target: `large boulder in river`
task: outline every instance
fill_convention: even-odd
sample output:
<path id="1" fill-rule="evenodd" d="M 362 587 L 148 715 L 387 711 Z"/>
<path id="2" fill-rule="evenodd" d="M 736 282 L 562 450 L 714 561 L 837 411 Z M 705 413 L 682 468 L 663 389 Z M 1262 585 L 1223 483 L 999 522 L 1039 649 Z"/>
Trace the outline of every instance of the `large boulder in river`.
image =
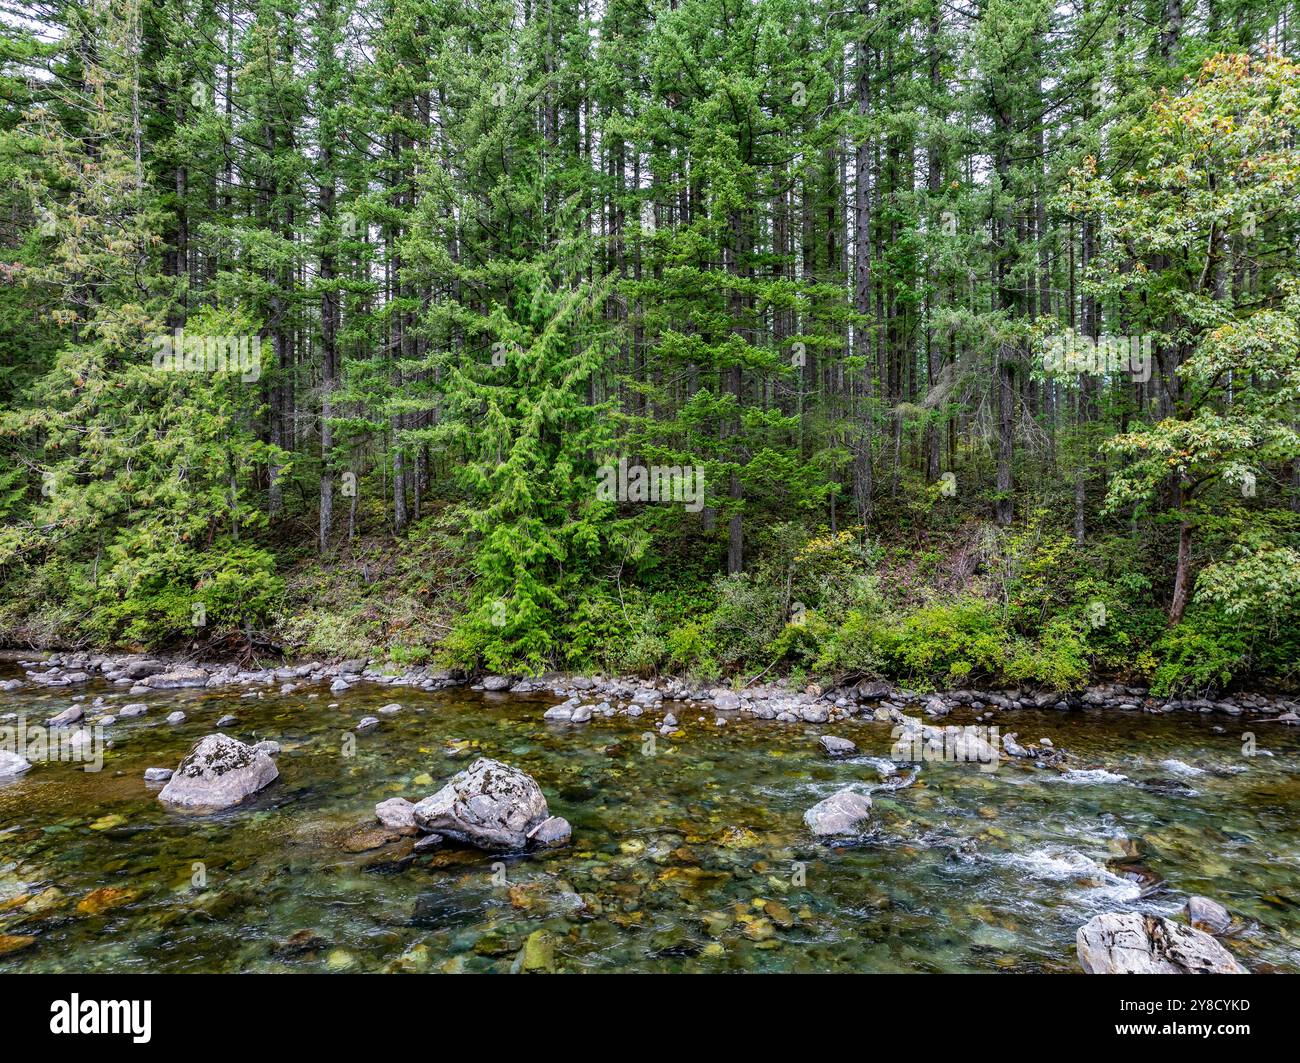
<path id="1" fill-rule="evenodd" d="M 846 788 L 821 801 L 805 812 L 804 821 L 815 836 L 822 837 L 849 837 L 859 833 L 869 818 L 872 806 L 871 798 Z"/>
<path id="2" fill-rule="evenodd" d="M 417 803 L 414 810 L 415 823 L 423 830 L 440 834 L 455 841 L 489 851 L 508 851 L 526 848 L 529 833 L 550 817 L 547 801 L 536 781 L 524 772 L 490 758 L 478 758 L 465 770 L 457 774 L 437 793 Z"/>
<path id="3" fill-rule="evenodd" d="M 1077 931 L 1076 942 L 1079 961 L 1086 974 L 1245 974 L 1249 972 L 1211 935 L 1162 917 L 1135 913 L 1108 913 L 1095 917 Z"/>
<path id="4" fill-rule="evenodd" d="M 236 805 L 278 778 L 278 769 L 270 756 L 224 734 L 218 733 L 203 738 L 190 750 L 159 794 L 159 800 L 166 804 L 184 808 L 220 809 Z"/>

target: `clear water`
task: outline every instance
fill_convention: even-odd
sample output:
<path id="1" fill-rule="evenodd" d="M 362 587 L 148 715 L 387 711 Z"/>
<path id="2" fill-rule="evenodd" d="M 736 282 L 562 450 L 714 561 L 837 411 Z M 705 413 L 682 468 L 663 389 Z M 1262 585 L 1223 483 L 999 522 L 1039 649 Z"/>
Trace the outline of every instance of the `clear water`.
<path id="1" fill-rule="evenodd" d="M 336 696 L 322 686 L 241 699 L 242 691 L 184 691 L 128 699 L 123 688 L 96 682 L 75 692 L 150 703 L 149 715 L 114 724 L 103 772 L 88 773 L 71 763 L 43 764 L 0 788 L 0 934 L 36 941 L 0 957 L 0 971 L 510 971 L 529 933 L 548 930 L 562 971 L 1077 971 L 1074 930 L 1094 914 L 1120 908 L 1175 914 L 1189 892 L 1218 898 L 1245 924 L 1229 946 L 1252 969 L 1300 971 L 1300 734 L 1277 724 L 1205 717 L 1043 712 L 1003 713 L 996 722 L 1025 742 L 1046 736 L 1077 758 L 1070 773 L 1008 764 L 989 774 L 972 765 L 926 764 L 910 789 L 876 791 L 872 830 L 856 847 L 829 848 L 813 842 L 801 823 L 804 809 L 848 783 L 878 786 L 891 745 L 890 726 L 855 719 L 829 728 L 743 720 L 716 727 L 713 714 L 675 705 L 684 733 L 647 751 L 642 740 L 661 714 L 553 726 L 540 719 L 550 700 L 367 686 Z M 529 771 L 575 831 L 572 848 L 510 859 L 466 850 L 413 855 L 409 838 L 358 853 L 357 834 L 374 829 L 373 805 L 387 797 L 426 795 L 480 753 Z M 233 810 L 205 817 L 168 810 L 141 776 L 148 766 L 170 767 L 227 712 L 240 718 L 225 731 L 247 741 L 272 738 L 282 744 L 279 782 Z M 69 705 L 72 693 L 28 689 L 0 696 L 0 714 L 21 711 L 33 724 Z M 344 735 L 363 716 L 394 700 L 405 707 L 345 754 Z M 841 762 L 824 759 L 816 739 L 828 731 L 855 740 L 862 755 Z M 77 905 L 102 886 L 128 890 L 102 912 L 82 912 Z M 1241 734 L 1249 729 L 1266 755 L 1244 756 Z M 189 715 L 179 727 L 163 721 L 177 707 Z"/>

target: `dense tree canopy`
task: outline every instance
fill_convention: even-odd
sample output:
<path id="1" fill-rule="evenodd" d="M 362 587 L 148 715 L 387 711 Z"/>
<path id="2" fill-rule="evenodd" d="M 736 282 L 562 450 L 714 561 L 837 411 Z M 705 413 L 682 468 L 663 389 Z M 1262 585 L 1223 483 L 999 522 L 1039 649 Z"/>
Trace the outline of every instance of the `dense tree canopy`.
<path id="1" fill-rule="evenodd" d="M 0 33 L 0 450 L 0 636 L 9 641 L 203 646 L 261 653 L 379 654 L 501 670 L 594 667 L 740 678 L 774 667 L 816 677 L 887 674 L 922 685 L 994 680 L 1071 687 L 1104 673 L 1170 689 L 1292 681 L 1300 642 L 1300 141 L 1300 9 L 1293 0 L 1136 0 L 1128 2 L 825 0 L 102 0 L 9 2 Z"/>

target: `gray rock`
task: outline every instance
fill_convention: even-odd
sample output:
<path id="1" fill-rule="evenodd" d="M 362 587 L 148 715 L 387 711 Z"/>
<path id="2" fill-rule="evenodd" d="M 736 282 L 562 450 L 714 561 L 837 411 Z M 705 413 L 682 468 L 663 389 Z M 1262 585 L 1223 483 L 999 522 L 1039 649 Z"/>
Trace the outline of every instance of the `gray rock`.
<path id="1" fill-rule="evenodd" d="M 822 723 L 827 721 L 830 712 L 829 707 L 822 704 L 814 704 L 800 707 L 797 711 L 798 716 L 806 722 L 815 723 Z"/>
<path id="2" fill-rule="evenodd" d="M 165 768 L 153 767 L 145 770 L 143 779 L 147 782 L 165 782 L 171 779 L 174 774 L 172 769 Z"/>
<path id="3" fill-rule="evenodd" d="M 941 718 L 948 715 L 951 711 L 951 707 L 942 700 L 936 697 L 932 697 L 928 701 L 924 709 L 925 713 L 933 718 Z"/>
<path id="4" fill-rule="evenodd" d="M 377 717 L 372 716 L 362 717 L 354 729 L 358 733 L 367 733 L 377 728 L 380 722 Z"/>
<path id="5" fill-rule="evenodd" d="M 234 806 L 278 778 L 278 770 L 270 757 L 226 735 L 218 733 L 204 737 L 190 750 L 159 795 L 159 801 L 176 807 L 218 809 Z"/>
<path id="6" fill-rule="evenodd" d="M 10 777 L 19 775 L 29 770 L 32 765 L 22 756 L 7 750 L 0 749 L 0 777 Z"/>
<path id="7" fill-rule="evenodd" d="M 378 712 L 383 715 L 394 715 L 400 712 L 402 708 L 401 704 L 397 703 L 390 703 L 380 708 Z"/>
<path id="8" fill-rule="evenodd" d="M 178 710 L 169 714 L 166 718 L 167 723 L 175 725 L 185 722 L 186 718 L 186 714 L 182 711 Z"/>
<path id="9" fill-rule="evenodd" d="M 278 742 L 271 740 L 263 740 L 254 744 L 252 748 L 256 751 L 263 753 L 268 756 L 273 757 L 278 756 L 281 751 L 281 747 Z"/>
<path id="10" fill-rule="evenodd" d="M 522 771 L 488 758 L 478 758 L 465 770 L 457 774 L 440 791 L 416 804 L 414 815 L 417 825 L 424 830 L 445 835 L 453 840 L 487 850 L 504 851 L 524 849 L 529 832 L 550 816 L 546 800 L 536 781 Z"/>
<path id="11" fill-rule="evenodd" d="M 125 706 L 117 712 L 117 716 L 125 718 L 131 718 L 145 714 L 148 710 L 148 706 L 143 703 L 132 703 Z"/>
<path id="12" fill-rule="evenodd" d="M 572 718 L 572 709 L 567 705 L 558 705 L 547 709 L 543 715 L 543 719 L 554 722 L 569 722 Z"/>
<path id="13" fill-rule="evenodd" d="M 340 693 L 350 689 L 350 684 L 341 679 L 336 679 L 331 684 L 329 689 L 331 693 Z"/>
<path id="14" fill-rule="evenodd" d="M 70 726 L 82 720 L 84 716 L 84 711 L 80 706 L 73 705 L 47 720 L 49 727 L 63 727 Z"/>
<path id="15" fill-rule="evenodd" d="M 167 671 L 166 666 L 163 662 L 151 659 L 137 659 L 123 664 L 122 669 L 123 676 L 131 680 L 139 680 Z"/>
<path id="16" fill-rule="evenodd" d="M 1232 918 L 1226 907 L 1212 899 L 1200 896 L 1191 896 L 1185 906 L 1188 920 L 1195 928 L 1207 931 L 1212 934 L 1221 934 L 1231 926 Z"/>
<path id="17" fill-rule="evenodd" d="M 1220 943 L 1208 934 L 1161 917 L 1134 913 L 1108 913 L 1095 917 L 1077 931 L 1076 944 L 1080 964 L 1085 972 L 1091 974 L 1243 974 L 1248 973 Z"/>
<path id="18" fill-rule="evenodd" d="M 570 843 L 572 835 L 571 826 L 567 820 L 561 817 L 551 816 L 544 820 L 530 831 L 527 835 L 527 840 L 531 846 L 539 848 L 556 848 L 565 846 Z"/>
<path id="19" fill-rule="evenodd" d="M 1029 750 L 1017 743 L 1017 733 L 1013 732 L 1002 736 L 1001 743 L 1003 750 L 1010 756 L 1018 758 L 1027 758 L 1033 755 Z"/>
<path id="20" fill-rule="evenodd" d="M 223 727 L 232 726 L 238 722 L 237 716 L 232 715 L 223 715 L 217 722 L 217 727 Z"/>
<path id="21" fill-rule="evenodd" d="M 857 684 L 856 693 L 858 698 L 864 700 L 873 700 L 888 697 L 892 690 L 889 683 L 881 681 L 864 681 Z"/>
<path id="22" fill-rule="evenodd" d="M 379 803 L 374 808 L 376 817 L 384 826 L 395 829 L 414 829 L 416 825 L 414 816 L 415 804 L 408 800 L 401 798 L 392 798 Z"/>
<path id="23" fill-rule="evenodd" d="M 23 685 L 21 680 L 16 679 L 0 681 L 0 691 L 9 692 L 19 689 Z"/>
<path id="24" fill-rule="evenodd" d="M 495 675 L 486 677 L 483 681 L 483 689 L 487 691 L 495 692 L 507 690 L 512 683 L 508 677 Z"/>
<path id="25" fill-rule="evenodd" d="M 872 805 L 871 798 L 849 789 L 845 789 L 821 801 L 805 812 L 804 821 L 815 836 L 822 837 L 851 836 L 858 834 L 869 818 Z"/>
<path id="26" fill-rule="evenodd" d="M 857 749 L 856 744 L 850 740 L 830 735 L 825 735 L 820 738 L 820 745 L 827 754 L 833 757 L 845 756 L 855 753 Z"/>
<path id="27" fill-rule="evenodd" d="M 584 705 L 585 706 L 579 706 L 573 710 L 570 719 L 574 723 L 583 723 L 587 722 L 591 719 L 593 714 L 592 707 Z"/>
<path id="28" fill-rule="evenodd" d="M 717 691 L 713 696 L 713 703 L 715 708 L 721 711 L 734 711 L 739 709 L 741 703 L 739 697 L 736 693 L 729 691 Z"/>
<path id="29" fill-rule="evenodd" d="M 435 850 L 442 847 L 446 840 L 441 834 L 431 833 L 422 836 L 413 844 L 413 851 L 418 852 L 423 852 Z"/>
<path id="30" fill-rule="evenodd" d="M 170 671 L 153 674 L 143 679 L 141 685 L 155 690 L 162 689 L 172 689 L 207 686 L 209 674 L 203 669 L 191 667 L 181 667 Z"/>

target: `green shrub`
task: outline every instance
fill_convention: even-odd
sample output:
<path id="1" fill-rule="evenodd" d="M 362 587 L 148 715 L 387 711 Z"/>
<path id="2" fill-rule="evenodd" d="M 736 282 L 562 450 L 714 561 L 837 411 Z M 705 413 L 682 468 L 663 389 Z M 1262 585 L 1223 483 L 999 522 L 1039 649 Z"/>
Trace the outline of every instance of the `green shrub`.
<path id="1" fill-rule="evenodd" d="M 838 627 L 834 628 L 823 640 L 818 655 L 812 665 L 813 674 L 835 683 L 854 678 L 882 676 L 886 673 L 888 656 L 893 643 L 892 633 L 877 617 L 862 610 L 852 610 Z"/>
<path id="2" fill-rule="evenodd" d="M 1239 625 L 1223 622 L 1219 614 L 1211 611 L 1189 610 L 1182 623 L 1167 632 L 1155 648 L 1158 662 L 1152 685 L 1152 692 L 1160 696 L 1184 693 L 1205 693 L 1226 688 L 1235 676 L 1248 670 L 1249 664 L 1248 642 L 1244 629 Z"/>
<path id="3" fill-rule="evenodd" d="M 693 678 L 714 682 L 721 674 L 714 654 L 713 645 L 701 621 L 687 621 L 669 630 L 666 639 L 667 660 L 670 666 L 685 672 Z"/>
<path id="4" fill-rule="evenodd" d="M 716 578 L 713 585 L 717 603 L 709 619 L 709 635 L 716 661 L 725 672 L 737 671 L 756 665 L 763 667 L 770 662 L 768 648 L 786 625 L 778 588 L 743 574 Z"/>
<path id="5" fill-rule="evenodd" d="M 163 553 L 154 551 L 136 557 L 125 549 L 115 552 L 115 562 L 100 589 L 89 625 L 107 643 L 122 641 L 156 647 L 181 638 L 212 638 L 239 631 L 249 631 L 266 625 L 272 619 L 284 590 L 283 581 L 276 576 L 274 559 L 269 553 L 251 544 L 219 541 L 203 552 L 182 546 Z"/>
<path id="6" fill-rule="evenodd" d="M 1000 611 L 981 599 L 967 598 L 950 603 L 925 606 L 904 617 L 891 637 L 887 659 L 897 677 L 917 685 L 944 686 L 959 685 L 1000 676 L 1005 666 L 1009 635 Z"/>
<path id="7" fill-rule="evenodd" d="M 1037 683 L 1054 690 L 1074 690 L 1086 685 L 1090 672 L 1088 640 L 1076 621 L 1066 617 L 1057 617 L 1049 621 L 1036 641 L 1021 638 L 1013 640 L 1006 669 L 1006 677 L 1011 680 Z"/>

